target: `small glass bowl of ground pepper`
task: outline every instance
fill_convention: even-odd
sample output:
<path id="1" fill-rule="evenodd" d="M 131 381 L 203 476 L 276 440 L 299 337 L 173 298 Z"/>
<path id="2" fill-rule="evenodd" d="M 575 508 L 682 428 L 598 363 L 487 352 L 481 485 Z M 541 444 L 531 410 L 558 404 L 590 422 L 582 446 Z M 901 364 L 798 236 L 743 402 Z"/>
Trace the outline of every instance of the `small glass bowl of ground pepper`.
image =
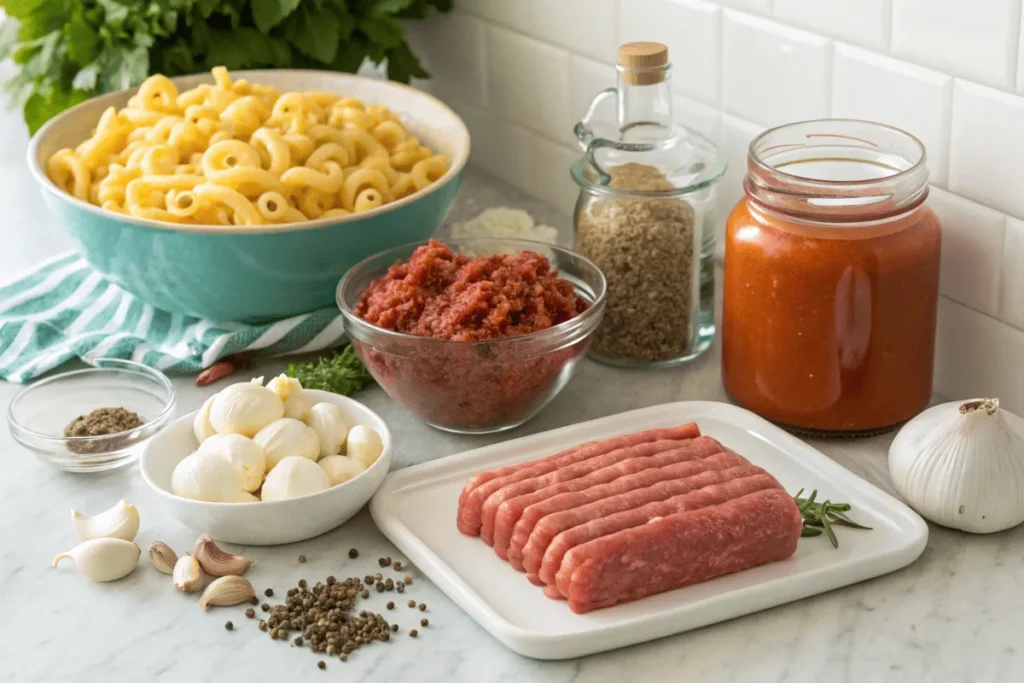
<path id="1" fill-rule="evenodd" d="M 567 249 L 524 240 L 493 238 L 473 238 L 410 244 L 385 251 L 352 267 L 338 286 L 337 300 L 351 344 L 376 381 L 392 398 L 433 427 L 459 433 L 485 433 L 512 429 L 533 417 L 569 382 L 604 312 L 606 286 L 603 274 L 591 261 Z"/>
<path id="2" fill-rule="evenodd" d="M 138 363 L 116 359 L 100 359 L 93 362 L 93 367 L 58 374 L 33 383 L 15 397 L 8 408 L 8 422 L 13 438 L 46 463 L 66 471 L 87 472 L 111 470 L 134 462 L 141 453 L 141 444 L 164 427 L 173 415 L 175 404 L 175 393 L 171 382 L 163 373 Z"/>

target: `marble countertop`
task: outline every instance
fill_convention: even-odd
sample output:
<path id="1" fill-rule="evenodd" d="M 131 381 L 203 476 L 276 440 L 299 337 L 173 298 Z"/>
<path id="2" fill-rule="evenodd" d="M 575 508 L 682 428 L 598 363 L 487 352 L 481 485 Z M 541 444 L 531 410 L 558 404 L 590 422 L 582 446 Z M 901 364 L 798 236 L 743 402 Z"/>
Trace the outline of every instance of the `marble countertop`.
<path id="1" fill-rule="evenodd" d="M 904 570 L 857 585 L 681 635 L 577 660 L 546 662 L 530 660 L 505 649 L 425 579 L 417 580 L 410 595 L 429 605 L 430 626 L 415 641 L 404 634 L 422 615 L 400 605 L 392 614 L 404 631 L 394 642 L 361 648 L 345 663 L 331 658 L 326 673 L 315 668 L 319 655 L 268 640 L 237 608 L 200 612 L 195 598 L 174 592 L 167 577 L 152 570 L 146 562 L 128 578 L 112 584 L 93 584 L 67 566 L 50 570 L 52 556 L 76 544 L 67 509 L 99 512 L 123 497 L 139 507 L 143 524 L 136 542 L 143 548 L 158 539 L 183 552 L 197 535 L 163 513 L 134 467 L 98 476 L 60 473 L 35 460 L 0 429 L 0 455 L 6 464 L 0 478 L 0 592 L 5 614 L 0 640 L 0 681 L 290 681 L 345 680 L 376 681 L 533 681 L 553 683 L 654 680 L 784 682 L 940 681 L 977 682 L 1023 680 L 1024 660 L 1024 528 L 991 536 L 972 536 L 934 527 L 922 558 Z M 465 438 L 436 431 L 416 421 L 375 387 L 356 396 L 387 419 L 396 437 L 395 469 L 491 443 L 640 407 L 687 399 L 723 400 L 717 345 L 705 356 L 681 369 L 626 371 L 584 361 L 572 383 L 534 421 L 508 434 Z M 247 550 L 259 562 L 247 575 L 260 590 L 271 587 L 280 594 L 300 580 L 374 573 L 379 555 L 400 556 L 363 511 L 347 524 L 319 538 L 290 546 Z M 0 235 L 0 280 L 70 245 L 21 167 L 26 142 L 15 116 L 4 113 L 0 122 Z M 470 171 L 451 218 L 457 221 L 491 205 L 519 206 L 565 231 L 569 221 L 493 178 Z M 814 445 L 858 475 L 892 493 L 885 457 L 891 435 L 860 440 L 816 441 Z M 191 378 L 175 378 L 180 414 L 197 408 L 217 387 L 195 388 Z M 285 361 L 260 363 L 252 372 L 270 376 L 283 370 Z M 5 406 L 20 388 L 0 383 L 0 406 Z M 371 597 L 371 608 L 381 612 L 387 595 Z M 358 561 L 346 557 L 351 546 L 361 550 Z M 237 626 L 231 633 L 223 627 L 228 618 Z"/>

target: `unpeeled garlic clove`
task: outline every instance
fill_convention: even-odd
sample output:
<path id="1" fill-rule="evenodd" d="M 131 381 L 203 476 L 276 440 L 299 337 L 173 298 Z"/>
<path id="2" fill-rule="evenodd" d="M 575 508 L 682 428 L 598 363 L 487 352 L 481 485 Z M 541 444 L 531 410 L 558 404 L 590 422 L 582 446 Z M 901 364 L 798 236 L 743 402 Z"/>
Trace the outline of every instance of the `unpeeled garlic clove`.
<path id="1" fill-rule="evenodd" d="M 203 573 L 200 565 L 196 558 L 191 555 L 186 554 L 177 560 L 172 573 L 173 585 L 180 591 L 190 593 L 198 591 L 203 587 L 204 581 Z"/>
<path id="2" fill-rule="evenodd" d="M 112 507 L 98 514 L 90 516 L 71 509 L 72 522 L 79 538 L 84 541 L 100 538 L 115 538 L 131 542 L 137 534 L 140 526 L 140 520 L 137 508 L 122 499 Z"/>
<path id="3" fill-rule="evenodd" d="M 230 606 L 239 604 L 255 597 L 255 591 L 250 582 L 240 576 L 230 575 L 221 577 L 213 581 L 202 594 L 199 603 L 200 608 L 205 610 L 212 606 Z"/>
<path id="4" fill-rule="evenodd" d="M 232 554 L 220 549 L 209 535 L 203 534 L 197 540 L 193 550 L 193 554 L 206 574 L 216 577 L 242 574 L 256 561 L 245 556 Z"/>
<path id="5" fill-rule="evenodd" d="M 151 544 L 148 549 L 151 565 L 157 570 L 164 574 L 173 575 L 174 568 L 178 560 L 176 553 L 169 546 L 162 542 L 156 541 Z"/>
<path id="6" fill-rule="evenodd" d="M 84 541 L 74 548 L 56 556 L 50 565 L 55 568 L 61 560 L 69 557 L 73 559 L 79 571 L 94 581 L 101 582 L 117 580 L 131 573 L 137 566 L 141 551 L 133 542 L 115 538 L 97 538 Z"/>

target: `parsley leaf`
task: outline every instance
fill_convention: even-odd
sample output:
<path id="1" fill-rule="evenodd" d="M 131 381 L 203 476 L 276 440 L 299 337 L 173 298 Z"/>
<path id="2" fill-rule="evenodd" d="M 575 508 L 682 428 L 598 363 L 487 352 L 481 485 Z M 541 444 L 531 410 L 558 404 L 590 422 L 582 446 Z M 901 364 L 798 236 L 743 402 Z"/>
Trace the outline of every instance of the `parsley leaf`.
<path id="1" fill-rule="evenodd" d="M 290 363 L 287 373 L 290 377 L 297 378 L 305 389 L 317 389 L 345 395 L 356 393 L 374 380 L 356 354 L 353 346 L 347 345 L 344 350 L 332 357 L 322 358 L 315 362 L 297 363 Z"/>

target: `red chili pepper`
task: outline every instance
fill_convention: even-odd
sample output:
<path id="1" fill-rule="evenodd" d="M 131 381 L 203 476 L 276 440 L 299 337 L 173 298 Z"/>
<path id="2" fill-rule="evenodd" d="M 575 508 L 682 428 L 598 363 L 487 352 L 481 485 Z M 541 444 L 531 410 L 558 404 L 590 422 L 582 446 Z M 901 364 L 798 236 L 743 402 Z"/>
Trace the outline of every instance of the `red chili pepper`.
<path id="1" fill-rule="evenodd" d="M 232 374 L 238 369 L 243 369 L 248 367 L 250 362 L 250 356 L 249 352 L 243 351 L 229 356 L 205 369 L 198 375 L 195 382 L 196 386 L 206 386 Z"/>

